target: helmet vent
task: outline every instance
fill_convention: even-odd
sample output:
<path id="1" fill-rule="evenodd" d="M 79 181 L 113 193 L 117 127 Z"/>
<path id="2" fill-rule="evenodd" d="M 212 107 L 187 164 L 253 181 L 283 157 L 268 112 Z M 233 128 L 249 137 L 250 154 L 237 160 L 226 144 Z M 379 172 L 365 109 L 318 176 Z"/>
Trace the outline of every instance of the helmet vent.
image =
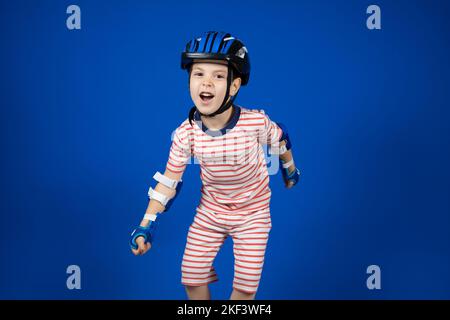
<path id="1" fill-rule="evenodd" d="M 243 47 L 236 53 L 236 57 L 237 56 L 243 59 L 244 58 L 247 51 L 245 47 Z"/>

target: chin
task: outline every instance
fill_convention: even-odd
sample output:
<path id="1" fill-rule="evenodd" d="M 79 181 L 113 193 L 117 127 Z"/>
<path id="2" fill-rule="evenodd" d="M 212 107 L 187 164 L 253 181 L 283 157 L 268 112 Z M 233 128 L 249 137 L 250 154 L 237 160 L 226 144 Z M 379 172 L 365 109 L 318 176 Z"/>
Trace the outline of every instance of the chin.
<path id="1" fill-rule="evenodd" d="M 206 106 L 199 104 L 196 105 L 196 106 L 199 111 L 203 114 L 207 114 L 206 115 L 214 113 L 215 111 L 219 109 L 220 106 Z"/>

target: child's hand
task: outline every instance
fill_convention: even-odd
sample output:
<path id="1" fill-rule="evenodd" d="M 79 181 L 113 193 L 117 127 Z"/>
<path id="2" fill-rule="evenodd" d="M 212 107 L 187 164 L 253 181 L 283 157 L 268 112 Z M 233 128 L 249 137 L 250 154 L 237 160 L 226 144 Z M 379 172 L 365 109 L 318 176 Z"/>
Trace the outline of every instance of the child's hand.
<path id="1" fill-rule="evenodd" d="M 138 237 L 136 240 L 136 244 L 138 245 L 138 249 L 136 250 L 132 248 L 133 249 L 131 249 L 134 255 L 143 255 L 151 248 L 151 244 L 149 242 L 145 243 L 143 237 Z"/>
<path id="2" fill-rule="evenodd" d="M 131 235 L 130 244 L 131 249 L 133 254 L 137 256 L 138 255 L 142 255 L 146 253 L 151 247 L 154 237 L 155 230 L 157 225 L 157 221 L 151 221 L 144 219 L 141 223 L 138 228 L 135 229 Z"/>

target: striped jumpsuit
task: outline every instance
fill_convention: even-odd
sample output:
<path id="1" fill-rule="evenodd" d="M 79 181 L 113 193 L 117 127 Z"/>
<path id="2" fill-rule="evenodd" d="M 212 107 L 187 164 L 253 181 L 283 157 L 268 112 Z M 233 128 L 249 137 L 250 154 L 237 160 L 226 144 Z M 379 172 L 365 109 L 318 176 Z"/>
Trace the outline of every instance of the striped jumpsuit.
<path id="1" fill-rule="evenodd" d="M 248 293 L 255 293 L 259 285 L 263 265 L 266 246 L 271 225 L 270 211 L 269 207 L 271 194 L 267 166 L 262 144 L 276 145 L 281 137 L 282 131 L 263 111 L 246 109 L 238 106 L 234 106 L 233 114 L 227 126 L 221 130 L 210 130 L 202 123 L 199 113 L 195 113 L 192 127 L 187 118 L 175 131 L 166 169 L 175 173 L 182 173 L 192 156 L 196 158 L 200 165 L 200 174 L 202 182 L 201 197 L 193 222 L 189 229 L 182 265 L 182 284 L 192 286 L 205 285 L 219 280 L 213 266 L 214 259 L 228 235 L 233 238 L 233 250 L 235 258 L 233 288 Z"/>

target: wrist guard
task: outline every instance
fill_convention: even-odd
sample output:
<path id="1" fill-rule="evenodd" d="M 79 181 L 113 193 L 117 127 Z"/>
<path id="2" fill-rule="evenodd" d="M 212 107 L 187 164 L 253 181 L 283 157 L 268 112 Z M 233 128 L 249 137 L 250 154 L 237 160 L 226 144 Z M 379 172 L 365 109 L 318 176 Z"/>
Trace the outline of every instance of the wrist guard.
<path id="1" fill-rule="evenodd" d="M 137 246 L 136 240 L 139 236 L 144 238 L 144 243 L 150 242 L 148 243 L 152 244 L 152 241 L 153 243 L 156 227 L 157 227 L 157 223 L 156 221 L 152 221 L 150 220 L 149 226 L 145 227 L 140 226 L 133 231 L 131 235 L 130 243 L 130 247 L 133 249 L 137 250 L 138 248 L 138 244 Z"/>

